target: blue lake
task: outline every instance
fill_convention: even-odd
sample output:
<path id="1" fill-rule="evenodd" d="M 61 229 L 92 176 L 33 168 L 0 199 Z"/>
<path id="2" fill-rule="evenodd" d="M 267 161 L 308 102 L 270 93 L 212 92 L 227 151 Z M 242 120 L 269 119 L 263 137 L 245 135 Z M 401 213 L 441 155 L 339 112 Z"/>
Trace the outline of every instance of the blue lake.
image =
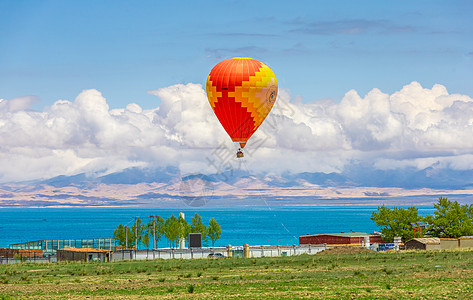
<path id="1" fill-rule="evenodd" d="M 112 238 L 114 229 L 121 223 L 132 227 L 134 221 L 132 217 L 137 216 L 148 222 L 149 216 L 155 214 L 166 218 L 172 215 L 178 216 L 179 212 L 184 212 L 188 223 L 197 212 L 206 224 L 213 216 L 222 228 L 221 238 L 217 241 L 216 246 L 235 245 L 242 245 L 246 243 L 253 245 L 287 245 L 298 244 L 298 237 L 308 233 L 313 234 L 335 232 L 346 232 L 351 230 L 361 232 L 372 232 L 378 229 L 370 219 L 371 212 L 376 210 L 378 206 L 295 206 L 273 207 L 264 206 L 256 207 L 181 208 L 27 208 L 14 208 L 0 209 L 0 247 L 5 247 L 9 244 L 46 239 Z M 434 210 L 433 206 L 417 206 L 421 215 L 432 214 Z M 161 247 L 169 246 L 165 238 L 157 245 Z"/>

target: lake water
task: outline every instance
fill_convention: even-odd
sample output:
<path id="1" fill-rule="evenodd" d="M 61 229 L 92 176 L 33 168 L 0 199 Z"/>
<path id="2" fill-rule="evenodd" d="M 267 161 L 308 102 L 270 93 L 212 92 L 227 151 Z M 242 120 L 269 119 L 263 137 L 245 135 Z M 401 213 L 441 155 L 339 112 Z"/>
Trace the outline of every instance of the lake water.
<path id="1" fill-rule="evenodd" d="M 371 212 L 376 210 L 377 206 L 310 206 L 272 207 L 257 207 L 180 208 L 27 208 L 14 208 L 0 209 L 0 247 L 7 247 L 9 244 L 46 239 L 112 238 L 114 229 L 121 223 L 132 227 L 134 221 L 133 217 L 137 216 L 148 222 L 149 216 L 155 214 L 166 218 L 172 215 L 178 216 L 180 212 L 184 212 L 186 219 L 190 224 L 193 214 L 198 213 L 206 224 L 213 216 L 222 228 L 221 238 L 216 242 L 216 246 L 235 245 L 242 245 L 246 243 L 253 245 L 287 245 L 298 244 L 298 237 L 308 233 L 313 234 L 354 231 L 370 233 L 378 229 L 370 219 Z M 432 214 L 434 210 L 433 206 L 417 206 L 421 215 Z M 158 244 L 159 248 L 168 246 L 167 241 L 163 238 Z"/>

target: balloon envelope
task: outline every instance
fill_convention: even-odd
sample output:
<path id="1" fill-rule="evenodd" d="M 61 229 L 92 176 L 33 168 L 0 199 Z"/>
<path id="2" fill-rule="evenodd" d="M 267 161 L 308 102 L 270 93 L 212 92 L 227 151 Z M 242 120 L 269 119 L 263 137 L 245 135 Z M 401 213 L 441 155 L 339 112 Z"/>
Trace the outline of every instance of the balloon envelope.
<path id="1" fill-rule="evenodd" d="M 270 111 L 274 104 L 277 96 L 278 89 L 276 77 L 272 70 L 266 64 L 250 58 L 241 58 L 240 57 L 225 60 L 219 63 L 213 68 L 208 76 L 206 86 L 207 95 L 211 106 L 220 122 L 231 138 L 233 142 L 239 142 L 242 149 L 248 140 L 262 123 Z"/>

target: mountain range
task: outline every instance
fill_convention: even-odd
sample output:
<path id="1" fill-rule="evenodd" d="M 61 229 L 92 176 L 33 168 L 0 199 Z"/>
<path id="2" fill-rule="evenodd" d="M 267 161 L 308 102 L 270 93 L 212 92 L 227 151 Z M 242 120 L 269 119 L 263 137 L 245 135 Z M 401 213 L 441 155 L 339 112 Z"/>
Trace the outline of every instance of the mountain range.
<path id="1" fill-rule="evenodd" d="M 400 170 L 377 170 L 364 166 L 353 166 L 341 173 L 325 173 L 315 172 L 272 174 L 255 174 L 242 170 L 231 170 L 216 174 L 181 174 L 178 168 L 171 167 L 152 169 L 130 168 L 122 171 L 101 176 L 82 174 L 71 176 L 59 176 L 39 181 L 7 183 L 0 185 L 0 207 L 46 207 L 69 206 L 136 206 L 173 207 L 186 206 L 196 207 L 205 206 L 287 205 L 364 205 L 394 204 L 407 205 L 412 203 L 419 204 L 430 204 L 436 201 L 439 196 L 447 196 L 467 203 L 473 194 L 473 172 L 442 169 L 435 165 L 423 170 L 408 168 Z"/>

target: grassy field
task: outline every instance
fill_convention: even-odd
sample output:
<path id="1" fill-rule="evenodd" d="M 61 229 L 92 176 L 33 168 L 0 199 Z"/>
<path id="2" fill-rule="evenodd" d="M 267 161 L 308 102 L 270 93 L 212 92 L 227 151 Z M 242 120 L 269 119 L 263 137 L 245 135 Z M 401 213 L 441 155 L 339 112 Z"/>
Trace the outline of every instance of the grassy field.
<path id="1" fill-rule="evenodd" d="M 473 299 L 473 251 L 441 251 L 435 252 L 332 254 L 305 255 L 294 257 L 254 258 L 247 259 L 239 258 L 180 260 L 128 261 L 110 263 L 76 263 L 0 265 L 0 299 L 152 299 L 159 298 L 176 299 L 201 298 L 228 299 L 243 298 L 258 299 L 262 298 L 277 299 L 283 298 L 384 299 Z"/>

